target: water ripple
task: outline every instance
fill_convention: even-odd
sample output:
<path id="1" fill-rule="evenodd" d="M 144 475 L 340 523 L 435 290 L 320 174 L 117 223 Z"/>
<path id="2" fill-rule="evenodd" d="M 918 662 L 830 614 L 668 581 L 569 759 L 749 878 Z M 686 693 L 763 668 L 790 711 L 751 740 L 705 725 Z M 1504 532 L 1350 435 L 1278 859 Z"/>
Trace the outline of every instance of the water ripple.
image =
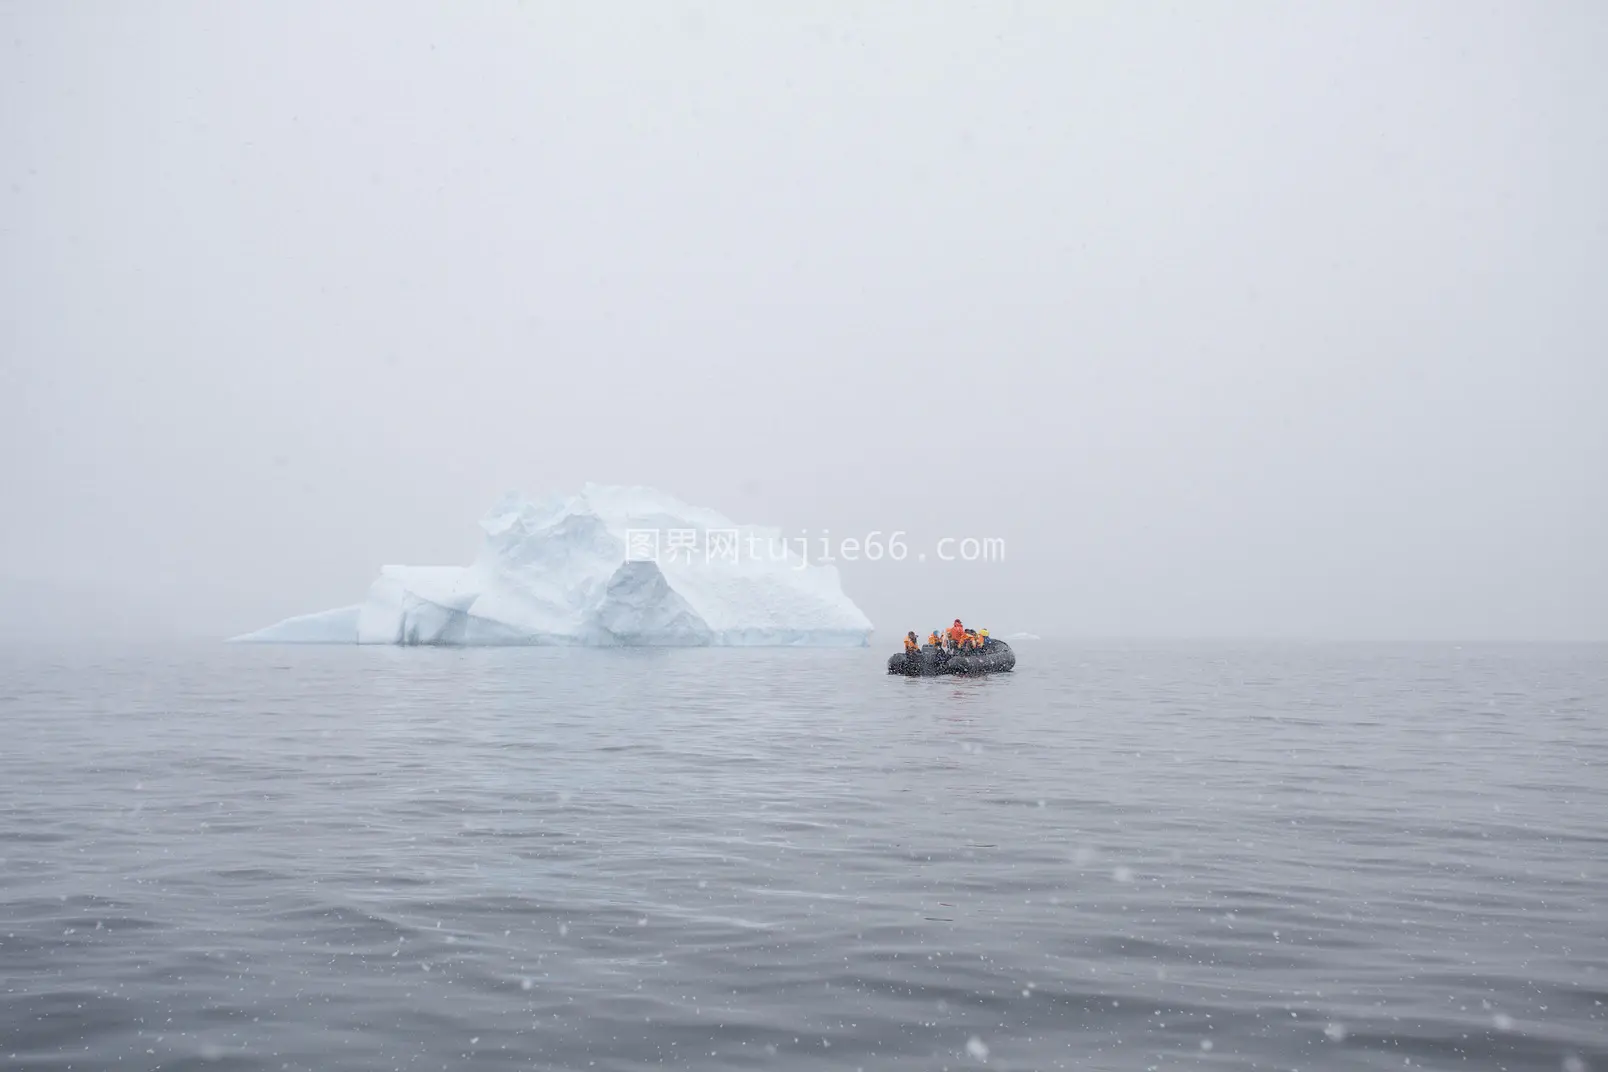
<path id="1" fill-rule="evenodd" d="M 2 655 L 0 784 L 0 1069 L 652 1068 L 1397 1069 L 1408 1067 L 1608 1072 L 1608 721 L 1608 661 L 1602 648 L 1034 647 L 1013 677 L 959 683 L 887 679 L 876 652 L 492 652 L 238 649 Z"/>

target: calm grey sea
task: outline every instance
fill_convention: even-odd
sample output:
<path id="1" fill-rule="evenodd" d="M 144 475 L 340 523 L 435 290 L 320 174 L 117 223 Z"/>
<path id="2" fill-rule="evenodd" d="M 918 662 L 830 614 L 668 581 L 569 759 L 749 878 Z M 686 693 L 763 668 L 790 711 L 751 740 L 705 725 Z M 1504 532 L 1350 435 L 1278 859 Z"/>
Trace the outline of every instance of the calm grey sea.
<path id="1" fill-rule="evenodd" d="M 1016 673 L 974 681 L 888 678 L 884 651 L 479 651 L 208 646 L 0 651 L 0 1067 L 8 1069 L 1297 1069 L 1608 1069 L 1608 647 L 1020 644 Z"/>

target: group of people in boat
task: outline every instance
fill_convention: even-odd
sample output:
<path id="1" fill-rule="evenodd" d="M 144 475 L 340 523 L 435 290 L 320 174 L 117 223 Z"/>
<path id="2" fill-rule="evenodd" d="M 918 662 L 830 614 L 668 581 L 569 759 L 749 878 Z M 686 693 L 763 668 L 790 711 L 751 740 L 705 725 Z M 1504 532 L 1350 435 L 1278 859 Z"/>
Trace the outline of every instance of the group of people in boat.
<path id="1" fill-rule="evenodd" d="M 987 645 L 989 633 L 987 629 L 974 630 L 963 627 L 961 619 L 957 618 L 949 628 L 943 631 L 935 630 L 928 637 L 926 643 L 947 653 L 958 654 L 981 652 Z M 904 641 L 904 651 L 913 655 L 921 650 L 922 644 L 915 632 L 910 631 Z"/>

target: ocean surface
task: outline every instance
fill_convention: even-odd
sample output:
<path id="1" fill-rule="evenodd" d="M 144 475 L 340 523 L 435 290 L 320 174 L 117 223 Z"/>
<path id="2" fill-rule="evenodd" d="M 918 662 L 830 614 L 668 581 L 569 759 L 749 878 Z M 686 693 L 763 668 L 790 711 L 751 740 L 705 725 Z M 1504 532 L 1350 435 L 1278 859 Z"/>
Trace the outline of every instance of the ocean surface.
<path id="1" fill-rule="evenodd" d="M 1020 643 L 1015 673 L 977 680 L 909 680 L 883 674 L 887 651 L 473 651 L 199 646 L 0 649 L 0 1069 L 123 1069 L 1488 1069 L 1608 1072 L 1608 647 Z"/>

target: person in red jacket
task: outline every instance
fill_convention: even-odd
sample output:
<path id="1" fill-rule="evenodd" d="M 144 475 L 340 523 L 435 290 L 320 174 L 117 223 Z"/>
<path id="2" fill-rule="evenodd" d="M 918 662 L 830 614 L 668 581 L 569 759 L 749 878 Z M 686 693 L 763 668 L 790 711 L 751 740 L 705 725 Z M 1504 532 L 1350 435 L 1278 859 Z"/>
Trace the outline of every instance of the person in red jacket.
<path id="1" fill-rule="evenodd" d="M 963 644 L 965 636 L 965 632 L 961 620 L 957 618 L 947 632 L 948 637 L 951 647 L 956 650 L 960 650 Z"/>

